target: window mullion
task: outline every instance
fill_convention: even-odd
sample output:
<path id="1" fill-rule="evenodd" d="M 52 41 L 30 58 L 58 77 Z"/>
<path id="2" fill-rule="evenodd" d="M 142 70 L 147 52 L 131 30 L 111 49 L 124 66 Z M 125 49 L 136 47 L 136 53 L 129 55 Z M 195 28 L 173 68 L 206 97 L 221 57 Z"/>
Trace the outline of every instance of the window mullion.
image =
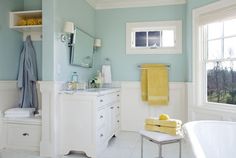
<path id="1" fill-rule="evenodd" d="M 223 22 L 222 33 L 222 41 L 221 39 L 222 46 L 221 50 L 222 49 L 221 51 L 223 52 L 221 52 L 222 54 L 222 58 L 224 58 L 224 24 Z"/>
<path id="2" fill-rule="evenodd" d="M 148 48 L 149 47 L 148 38 L 148 30 L 146 33 L 146 47 Z"/>
<path id="3" fill-rule="evenodd" d="M 208 27 L 204 27 L 202 28 L 203 30 L 202 34 L 203 44 L 203 53 L 204 51 L 203 58 L 203 64 L 202 62 L 203 66 L 202 68 L 203 76 L 201 77 L 204 77 L 203 84 L 204 85 L 203 90 L 204 90 L 203 94 L 204 102 L 207 102 L 208 101 L 207 94 L 207 69 L 206 70 L 208 59 L 208 42 L 209 44 L 208 39 Z"/>

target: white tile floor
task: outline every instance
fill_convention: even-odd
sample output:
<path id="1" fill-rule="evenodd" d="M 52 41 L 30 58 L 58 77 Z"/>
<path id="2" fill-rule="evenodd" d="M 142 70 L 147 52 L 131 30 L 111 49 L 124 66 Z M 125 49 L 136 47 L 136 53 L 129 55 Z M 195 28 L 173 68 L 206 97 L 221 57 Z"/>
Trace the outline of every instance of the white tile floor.
<path id="1" fill-rule="evenodd" d="M 120 132 L 119 135 L 111 140 L 107 149 L 103 152 L 99 158 L 140 158 L 140 147 L 141 141 L 140 136 L 138 133 L 130 132 Z M 3 150 L 1 151 L 0 152 L 0 158 L 40 158 L 37 152 L 31 152 L 12 150 Z M 158 154 L 158 150 L 157 145 L 145 140 L 144 143 L 144 158 L 156 158 Z M 163 157 L 166 158 L 178 158 L 178 144 L 172 144 L 164 146 L 163 147 Z M 183 143 L 182 156 L 182 158 L 192 158 L 192 157 L 188 149 L 188 145 L 185 145 L 185 143 Z M 86 158 L 86 157 L 80 154 L 73 154 L 69 155 L 64 157 L 65 158 Z"/>

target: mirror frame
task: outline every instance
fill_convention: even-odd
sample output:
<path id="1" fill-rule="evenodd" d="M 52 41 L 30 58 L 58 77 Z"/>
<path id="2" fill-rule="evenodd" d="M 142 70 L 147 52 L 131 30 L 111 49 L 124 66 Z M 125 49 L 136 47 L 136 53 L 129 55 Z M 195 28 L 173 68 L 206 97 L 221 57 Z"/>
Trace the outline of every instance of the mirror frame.
<path id="1" fill-rule="evenodd" d="M 74 47 L 76 40 L 76 35 L 78 30 L 87 35 L 95 40 L 95 37 L 86 32 L 79 28 L 80 27 L 75 26 L 75 30 L 74 32 L 76 33 L 70 34 L 69 48 L 70 58 L 69 57 L 70 62 L 69 60 L 70 65 L 77 66 L 85 68 L 92 68 L 94 63 L 94 57 L 95 49 L 93 44 L 93 51 L 91 56 L 87 56 L 87 57 L 91 57 L 91 63 L 87 65 L 78 64 L 74 64 L 73 61 L 74 54 L 75 50 L 74 52 L 75 47 Z"/>

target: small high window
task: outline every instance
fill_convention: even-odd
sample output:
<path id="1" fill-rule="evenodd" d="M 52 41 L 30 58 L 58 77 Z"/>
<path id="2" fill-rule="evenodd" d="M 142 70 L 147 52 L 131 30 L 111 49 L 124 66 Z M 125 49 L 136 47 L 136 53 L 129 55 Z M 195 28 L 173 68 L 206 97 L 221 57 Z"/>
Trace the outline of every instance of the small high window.
<path id="1" fill-rule="evenodd" d="M 126 34 L 126 53 L 129 54 L 155 54 L 182 53 L 182 25 L 181 21 L 164 21 L 162 22 L 154 22 L 132 23 L 127 23 L 126 28 L 127 29 Z"/>

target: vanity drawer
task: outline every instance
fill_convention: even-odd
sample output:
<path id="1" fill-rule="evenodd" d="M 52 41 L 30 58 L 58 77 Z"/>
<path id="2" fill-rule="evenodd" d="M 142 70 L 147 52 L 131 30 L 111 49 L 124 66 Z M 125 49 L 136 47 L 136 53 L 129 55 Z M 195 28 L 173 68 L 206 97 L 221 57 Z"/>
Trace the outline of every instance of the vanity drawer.
<path id="1" fill-rule="evenodd" d="M 116 101 L 117 99 L 117 97 L 115 93 L 111 93 L 113 94 L 109 94 L 97 97 L 97 107 L 99 108 L 105 105 L 107 105 Z"/>
<path id="2" fill-rule="evenodd" d="M 106 139 L 106 128 L 101 128 L 101 129 L 97 131 L 96 138 L 96 144 L 100 145 L 104 143 Z"/>
<path id="3" fill-rule="evenodd" d="M 120 128 L 120 121 L 121 123 L 120 119 L 120 115 L 116 116 L 116 122 L 115 131 L 118 131 Z"/>
<path id="4" fill-rule="evenodd" d="M 19 146 L 20 148 L 35 147 L 39 147 L 39 145 L 41 137 L 41 126 L 37 125 L 33 125 L 15 124 L 8 124 L 7 127 L 7 145 L 14 148 L 14 146 Z"/>
<path id="5" fill-rule="evenodd" d="M 118 102 L 115 107 L 116 109 L 116 113 L 115 111 L 117 117 L 118 116 L 120 115 L 120 104 Z"/>
<path id="6" fill-rule="evenodd" d="M 119 101 L 121 97 L 121 96 L 120 92 L 116 92 L 115 94 L 116 96 L 116 100 Z"/>
<path id="7" fill-rule="evenodd" d="M 100 109 L 102 110 L 97 111 L 96 120 L 96 125 L 97 129 L 98 129 L 102 128 L 105 124 L 106 120 L 106 110 L 104 109 Z"/>

